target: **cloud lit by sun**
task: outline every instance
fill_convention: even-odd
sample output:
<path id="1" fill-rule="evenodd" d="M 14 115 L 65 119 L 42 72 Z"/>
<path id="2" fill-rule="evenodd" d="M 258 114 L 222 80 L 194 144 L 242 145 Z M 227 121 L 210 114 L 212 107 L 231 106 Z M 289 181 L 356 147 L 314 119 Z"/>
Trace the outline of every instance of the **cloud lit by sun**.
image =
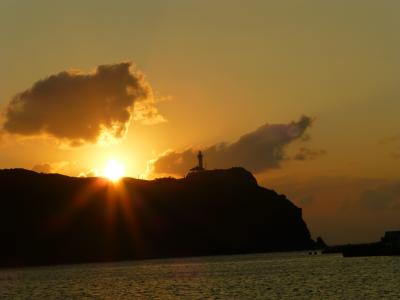
<path id="1" fill-rule="evenodd" d="M 117 181 L 124 176 L 125 170 L 124 166 L 119 161 L 112 159 L 113 160 L 109 160 L 103 171 L 103 176 L 110 180 L 115 182 Z"/>

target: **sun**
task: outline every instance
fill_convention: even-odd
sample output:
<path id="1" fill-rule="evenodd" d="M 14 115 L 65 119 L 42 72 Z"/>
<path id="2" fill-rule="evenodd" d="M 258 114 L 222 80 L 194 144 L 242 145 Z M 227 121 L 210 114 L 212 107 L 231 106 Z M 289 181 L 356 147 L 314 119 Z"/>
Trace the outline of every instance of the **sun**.
<path id="1" fill-rule="evenodd" d="M 116 160 L 112 160 L 109 160 L 103 171 L 103 176 L 110 180 L 115 182 L 119 180 L 122 176 L 123 177 L 125 171 L 124 167 L 121 163 Z"/>

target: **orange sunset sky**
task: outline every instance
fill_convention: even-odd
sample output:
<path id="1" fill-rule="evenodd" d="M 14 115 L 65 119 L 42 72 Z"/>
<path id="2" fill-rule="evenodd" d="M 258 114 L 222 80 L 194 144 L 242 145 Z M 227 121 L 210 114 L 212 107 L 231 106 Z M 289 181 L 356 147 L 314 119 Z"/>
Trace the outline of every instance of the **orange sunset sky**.
<path id="1" fill-rule="evenodd" d="M 251 170 L 261 185 L 287 195 L 295 204 L 303 208 L 303 215 L 314 237 L 321 235 L 328 244 L 377 240 L 387 230 L 400 228 L 400 34 L 399 1 L 381 1 L 177 1 L 25 1 L 3 0 L 0 4 L 0 168 L 20 167 L 43 172 L 55 172 L 72 176 L 101 174 L 108 161 L 114 159 L 123 164 L 126 176 L 146 178 L 169 175 L 180 177 L 196 163 L 195 151 L 204 150 L 206 167 L 210 169 L 241 166 Z"/>

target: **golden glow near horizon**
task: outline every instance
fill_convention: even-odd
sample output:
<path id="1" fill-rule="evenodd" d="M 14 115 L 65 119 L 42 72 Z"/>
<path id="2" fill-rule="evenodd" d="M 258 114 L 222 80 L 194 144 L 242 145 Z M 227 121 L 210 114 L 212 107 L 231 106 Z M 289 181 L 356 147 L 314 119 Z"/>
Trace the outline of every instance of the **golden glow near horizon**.
<path id="1" fill-rule="evenodd" d="M 115 182 L 122 178 L 123 177 L 125 172 L 125 168 L 123 165 L 123 164 L 116 160 L 112 159 L 108 161 L 108 162 L 104 169 L 103 174 L 103 176 L 110 180 Z"/>

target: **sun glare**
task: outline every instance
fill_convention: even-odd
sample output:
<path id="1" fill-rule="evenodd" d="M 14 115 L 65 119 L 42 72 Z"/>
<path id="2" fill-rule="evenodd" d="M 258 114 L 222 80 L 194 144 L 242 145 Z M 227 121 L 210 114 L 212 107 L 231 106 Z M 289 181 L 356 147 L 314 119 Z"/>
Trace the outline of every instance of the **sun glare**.
<path id="1" fill-rule="evenodd" d="M 110 160 L 105 167 L 103 173 L 104 177 L 114 182 L 119 180 L 124 174 L 124 166 L 119 162 L 115 160 Z"/>

